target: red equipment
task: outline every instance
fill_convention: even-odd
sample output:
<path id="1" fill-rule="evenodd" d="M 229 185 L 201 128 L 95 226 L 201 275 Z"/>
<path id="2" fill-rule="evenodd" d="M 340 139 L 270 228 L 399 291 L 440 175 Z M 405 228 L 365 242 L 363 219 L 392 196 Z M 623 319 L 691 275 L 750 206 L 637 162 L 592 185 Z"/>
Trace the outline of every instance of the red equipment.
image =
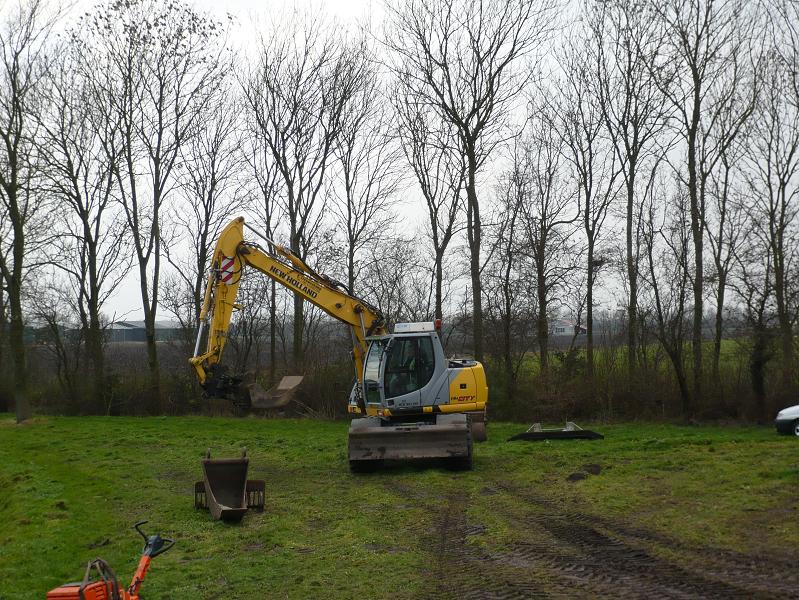
<path id="1" fill-rule="evenodd" d="M 140 521 L 133 526 L 143 538 L 145 543 L 138 566 L 131 582 L 127 589 L 123 588 L 110 566 L 102 559 L 98 558 L 88 563 L 82 582 L 65 584 L 48 592 L 46 600 L 139 600 L 139 590 L 143 582 L 152 559 L 157 556 L 169 550 L 175 544 L 174 540 L 162 537 L 158 534 L 148 536 L 139 528 L 148 521 Z M 92 576 L 93 571 L 97 572 L 99 578 L 94 580 Z"/>

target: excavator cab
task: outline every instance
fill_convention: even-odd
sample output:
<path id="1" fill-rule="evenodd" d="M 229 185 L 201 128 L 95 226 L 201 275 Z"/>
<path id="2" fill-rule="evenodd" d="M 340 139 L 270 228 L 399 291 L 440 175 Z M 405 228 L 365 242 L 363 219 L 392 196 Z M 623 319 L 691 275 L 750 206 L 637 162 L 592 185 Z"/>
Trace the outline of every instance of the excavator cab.
<path id="1" fill-rule="evenodd" d="M 447 459 L 457 469 L 471 468 L 473 438 L 484 439 L 484 413 L 487 390 L 482 366 L 474 361 L 451 361 L 446 358 L 439 334 L 439 325 L 432 323 L 401 323 L 396 326 L 393 334 L 371 338 L 364 365 L 362 396 L 365 400 L 366 416 L 354 419 L 349 431 L 349 460 L 352 471 L 367 471 L 378 467 L 386 460 L 405 460 L 419 458 Z M 351 412 L 358 414 L 356 409 L 358 393 L 351 396 Z M 478 391 L 478 379 L 483 384 Z"/>
<path id="2" fill-rule="evenodd" d="M 376 415 L 385 409 L 393 410 L 418 409 L 423 405 L 440 403 L 442 390 L 441 386 L 447 369 L 447 361 L 437 332 L 430 327 L 430 331 L 420 331 L 433 323 L 405 323 L 398 326 L 417 326 L 421 330 L 369 338 L 369 347 L 364 364 L 362 391 L 368 415 Z M 437 402 L 424 402 L 435 395 Z M 353 395 L 351 405 L 355 404 Z"/>

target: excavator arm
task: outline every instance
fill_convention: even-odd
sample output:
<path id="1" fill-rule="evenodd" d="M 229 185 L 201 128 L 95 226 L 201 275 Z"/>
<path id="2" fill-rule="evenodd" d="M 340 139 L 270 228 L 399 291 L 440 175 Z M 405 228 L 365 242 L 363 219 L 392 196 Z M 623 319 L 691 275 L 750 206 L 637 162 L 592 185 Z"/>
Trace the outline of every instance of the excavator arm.
<path id="1" fill-rule="evenodd" d="M 316 272 L 288 249 L 265 238 L 270 250 L 244 239 L 244 217 L 238 217 L 227 225 L 221 233 L 214 250 L 199 321 L 199 328 L 194 354 L 190 361 L 202 386 L 213 393 L 221 384 L 215 376 L 225 346 L 233 311 L 241 307 L 235 302 L 241 278 L 249 268 L 256 269 L 322 310 L 332 317 L 350 326 L 353 343 L 353 358 L 358 382 L 362 383 L 364 358 L 367 348 L 367 336 L 386 334 L 384 318 L 378 309 L 349 293 L 343 284 Z M 201 343 L 207 330 L 207 340 L 204 348 Z"/>

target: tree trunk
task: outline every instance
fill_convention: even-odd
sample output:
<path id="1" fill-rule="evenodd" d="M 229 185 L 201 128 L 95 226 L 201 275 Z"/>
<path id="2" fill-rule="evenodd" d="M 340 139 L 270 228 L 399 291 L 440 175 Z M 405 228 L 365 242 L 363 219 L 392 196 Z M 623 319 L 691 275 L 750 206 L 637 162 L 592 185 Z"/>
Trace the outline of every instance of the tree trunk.
<path id="1" fill-rule="evenodd" d="M 6 298 L 4 290 L 0 289 L 0 411 L 5 412 L 9 409 L 9 401 L 6 374 L 6 367 L 5 363 L 6 353 L 7 327 L 6 314 Z"/>
<path id="2" fill-rule="evenodd" d="M 145 335 L 150 376 L 150 396 L 148 404 L 149 411 L 153 414 L 158 414 L 161 409 L 160 376 L 160 366 L 158 360 L 155 333 L 155 313 L 151 310 L 146 293 L 146 280 L 142 280 L 145 330 Z"/>
<path id="3" fill-rule="evenodd" d="M 293 293 L 293 345 L 292 350 L 293 364 L 293 368 L 298 369 L 302 369 L 304 360 L 303 351 L 304 327 L 304 300 L 299 296 Z M 292 218 L 291 223 L 291 250 L 297 257 L 305 258 L 301 256 L 300 243 L 301 239 L 298 230 L 296 220 Z"/>
<path id="4" fill-rule="evenodd" d="M 107 413 L 109 409 L 105 402 L 104 365 L 103 342 L 102 337 L 103 333 L 98 316 L 95 312 L 90 318 L 90 323 L 86 333 L 86 349 L 88 358 L 91 365 L 92 389 L 92 412 L 100 412 Z"/>
<path id="5" fill-rule="evenodd" d="M 503 337 L 503 361 L 505 370 L 506 398 L 508 403 L 512 403 L 515 397 L 516 381 L 513 362 L 511 325 L 512 317 L 511 313 L 512 305 L 511 293 L 509 287 L 509 280 L 511 268 L 511 259 L 509 256 L 505 276 L 505 285 L 503 291 L 505 307 L 505 317 L 502 321 Z"/>
<path id="6" fill-rule="evenodd" d="M 24 341 L 24 323 L 22 317 L 21 297 L 19 286 L 21 279 L 14 276 L 15 281 L 9 288 L 11 320 L 10 327 L 10 349 L 13 359 L 13 393 L 15 404 L 16 422 L 20 423 L 30 418 L 31 414 L 27 390 L 26 351 Z M 17 262 L 14 266 L 15 276 L 17 269 Z"/>
<path id="7" fill-rule="evenodd" d="M 714 338 L 714 349 L 712 371 L 713 380 L 717 387 L 718 392 L 722 392 L 723 388 L 720 376 L 720 359 L 721 345 L 723 333 L 723 311 L 725 298 L 726 284 L 726 274 L 723 270 L 719 269 L 719 287 L 716 300 L 716 308 Z"/>
<path id="8" fill-rule="evenodd" d="M 355 256 L 355 249 L 354 244 L 350 244 L 348 250 L 347 277 L 347 282 L 349 293 L 355 295 L 355 268 L 354 264 Z"/>
<path id="9" fill-rule="evenodd" d="M 6 335 L 6 300 L 4 291 L 0 288 L 0 381 L 1 383 L 4 372 L 5 345 Z M 4 409 L 3 408 L 2 404 L 0 404 L 0 410 Z M 2 393 L 2 389 L 0 386 L 0 393 Z"/>
<path id="10" fill-rule="evenodd" d="M 435 304 L 434 311 L 435 319 L 443 319 L 443 313 L 443 250 L 437 249 L 435 259 Z"/>
<path id="11" fill-rule="evenodd" d="M 690 393 L 687 378 L 684 367 L 682 354 L 679 350 L 678 352 L 670 354 L 673 366 L 678 383 L 680 394 L 682 412 L 684 416 L 687 416 L 690 408 Z"/>
<path id="12" fill-rule="evenodd" d="M 88 255 L 87 265 L 88 285 L 87 293 L 88 297 L 88 316 L 85 311 L 81 309 L 81 318 L 85 333 L 85 341 L 87 356 L 91 366 L 91 386 L 92 412 L 103 414 L 109 412 L 105 402 L 104 367 L 103 340 L 103 334 L 100 317 L 100 282 L 98 276 L 98 259 L 97 244 L 93 236 L 89 220 L 82 215 L 84 230 L 84 242 Z"/>
<path id="13" fill-rule="evenodd" d="M 482 289 L 480 275 L 481 222 L 480 218 L 479 205 L 476 190 L 476 181 L 477 163 L 474 148 L 471 144 L 467 149 L 468 167 L 467 186 L 467 234 L 470 252 L 470 269 L 473 298 L 473 343 L 475 359 L 480 362 L 484 362 L 483 335 Z"/>
<path id="14" fill-rule="evenodd" d="M 766 401 L 765 368 L 768 361 L 767 352 L 768 343 L 765 332 L 758 330 L 754 334 L 754 341 L 749 363 L 750 374 L 755 402 L 756 418 L 759 420 L 763 419 L 766 414 Z"/>
<path id="15" fill-rule="evenodd" d="M 777 314 L 780 333 L 782 367 L 781 372 L 781 393 L 787 395 L 792 392 L 793 370 L 793 357 L 794 353 L 792 324 L 788 311 L 786 296 L 785 260 L 781 240 L 777 239 L 772 245 L 776 246 L 774 260 L 774 290 L 777 306 Z"/>
<path id="16" fill-rule="evenodd" d="M 271 282 L 270 293 L 270 360 L 269 381 L 270 387 L 276 385 L 276 369 L 277 349 L 276 332 L 277 328 L 276 319 L 276 283 L 272 278 Z"/>
<path id="17" fill-rule="evenodd" d="M 694 272 L 693 285 L 694 306 L 692 334 L 693 372 L 693 402 L 698 406 L 702 401 L 702 331 L 703 309 L 703 235 L 704 218 L 703 198 L 700 198 L 697 171 L 696 140 L 699 124 L 701 103 L 700 94 L 701 83 L 694 73 L 694 96 L 692 121 L 688 129 L 688 154 L 687 158 L 688 178 L 688 189 L 691 206 L 691 227 L 694 249 Z"/>
<path id="18" fill-rule="evenodd" d="M 297 369 L 302 369 L 304 358 L 303 354 L 304 320 L 304 310 L 303 299 L 295 293 L 294 300 L 293 335 L 293 366 Z"/>
<path id="19" fill-rule="evenodd" d="M 594 239 L 589 232 L 588 240 L 587 265 L 586 330 L 586 365 L 587 379 L 590 397 L 593 398 L 594 394 L 594 356 L 593 333 L 593 300 L 594 266 L 593 262 L 594 250 Z"/>
<path id="20" fill-rule="evenodd" d="M 544 265 L 539 263 L 544 261 L 543 253 L 546 246 L 542 242 L 542 249 L 537 267 L 537 296 L 539 308 L 537 322 L 537 333 L 539 349 L 539 357 L 541 378 L 545 387 L 548 387 L 549 375 L 548 346 L 548 337 L 549 339 L 547 311 L 548 306 L 545 277 L 544 272 Z"/>
<path id="21" fill-rule="evenodd" d="M 633 222 L 635 161 L 631 159 L 627 184 L 626 245 L 627 272 L 629 283 L 628 328 L 628 386 L 637 379 L 637 359 L 636 355 L 637 337 L 637 266 L 633 251 Z"/>

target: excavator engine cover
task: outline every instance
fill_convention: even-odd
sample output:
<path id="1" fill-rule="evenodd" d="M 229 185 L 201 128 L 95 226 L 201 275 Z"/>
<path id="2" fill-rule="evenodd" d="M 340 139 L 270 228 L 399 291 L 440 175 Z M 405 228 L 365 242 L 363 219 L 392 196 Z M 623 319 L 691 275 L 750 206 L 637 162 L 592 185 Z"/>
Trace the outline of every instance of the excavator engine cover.
<path id="1" fill-rule="evenodd" d="M 471 425 L 468 415 L 460 413 L 449 414 L 437 415 L 435 423 L 382 423 L 379 417 L 360 418 L 352 420 L 349 432 L 349 458 L 351 466 L 357 469 L 357 463 L 362 461 L 366 463 L 387 460 L 433 459 L 442 458 L 471 462 L 472 447 Z"/>

